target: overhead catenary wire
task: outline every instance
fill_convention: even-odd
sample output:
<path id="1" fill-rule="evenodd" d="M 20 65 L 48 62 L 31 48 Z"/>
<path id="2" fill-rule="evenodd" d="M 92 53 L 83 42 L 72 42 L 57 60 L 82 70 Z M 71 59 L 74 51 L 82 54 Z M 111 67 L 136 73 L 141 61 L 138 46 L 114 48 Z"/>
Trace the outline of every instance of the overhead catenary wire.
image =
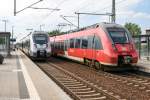
<path id="1" fill-rule="evenodd" d="M 91 13 L 95 13 L 99 11 L 102 11 L 111 7 L 112 7 L 112 4 L 109 5 L 101 9 L 94 12 Z M 126 1 L 127 0 L 121 0 L 117 2 L 116 3 L 117 6 L 119 4 Z"/>
<path id="2" fill-rule="evenodd" d="M 54 9 L 59 9 L 57 8 L 63 4 L 63 3 L 67 1 L 68 0 L 62 0 Z M 48 14 L 47 13 L 46 18 L 50 16 L 54 11 L 53 9 L 52 11 Z"/>
<path id="3" fill-rule="evenodd" d="M 77 27 L 79 26 L 77 26 L 65 18 L 64 16 L 59 16 L 62 18 L 73 26 Z"/>
<path id="4" fill-rule="evenodd" d="M 49 12 L 46 16 L 42 17 L 42 22 L 41 20 L 38 24 L 37 22 L 37 25 L 42 24 L 43 24 L 43 22 L 56 10 L 51 10 L 50 13 Z M 60 9 L 57 7 L 59 7 L 64 3 L 69 0 L 63 0 L 57 4 L 55 8 L 54 6 L 54 9 Z"/>
<path id="5" fill-rule="evenodd" d="M 111 7 L 112 7 L 112 4 L 109 5 L 99 10 L 92 12 L 86 12 L 89 13 L 97 13 L 98 11 L 102 11 Z M 121 0 L 117 2 L 116 1 L 116 5 L 117 5 L 127 0 Z M 107 11 L 106 13 L 108 13 Z"/>
<path id="6" fill-rule="evenodd" d="M 69 0 L 63 0 L 60 3 L 58 3 L 58 5 L 55 7 L 55 9 L 58 9 L 58 7 L 60 7 L 65 2 Z M 52 10 L 49 14 L 46 15 L 45 18 L 42 19 L 43 21 L 42 22 L 45 20 L 55 11 Z M 121 3 L 127 0 L 121 0 L 116 3 L 116 5 Z M 111 5 L 108 6 L 101 9 L 100 10 L 108 9 Z M 71 24 L 72 22 L 70 21 L 68 23 L 70 23 Z M 96 10 L 95 12 L 97 12 Z M 82 7 L 81 7 L 82 8 Z M 99 10 L 98 10 L 99 11 Z M 44 20 L 43 20 L 44 19 Z M 41 22 L 40 22 L 41 23 Z M 70 22 L 71 22 L 71 23 Z"/>

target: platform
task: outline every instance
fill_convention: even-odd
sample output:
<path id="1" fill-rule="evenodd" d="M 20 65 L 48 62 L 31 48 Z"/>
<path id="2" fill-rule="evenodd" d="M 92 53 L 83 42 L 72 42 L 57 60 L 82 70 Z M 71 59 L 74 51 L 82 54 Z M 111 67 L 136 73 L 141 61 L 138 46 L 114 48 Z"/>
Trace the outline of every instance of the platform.
<path id="1" fill-rule="evenodd" d="M 72 100 L 68 95 L 43 72 L 29 59 L 23 53 L 19 51 L 15 51 L 11 53 L 13 55 L 9 58 L 5 58 L 4 62 L 1 66 L 0 64 L 0 100 Z"/>
<path id="2" fill-rule="evenodd" d="M 145 72 L 150 73 L 150 61 L 141 59 L 142 60 L 139 60 L 137 64 L 137 68 L 135 69 Z"/>

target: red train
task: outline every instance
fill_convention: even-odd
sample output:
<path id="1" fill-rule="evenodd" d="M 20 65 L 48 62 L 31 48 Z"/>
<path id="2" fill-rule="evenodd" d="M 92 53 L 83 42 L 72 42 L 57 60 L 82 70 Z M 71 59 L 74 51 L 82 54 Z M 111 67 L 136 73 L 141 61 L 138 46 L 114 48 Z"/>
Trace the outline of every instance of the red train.
<path id="1" fill-rule="evenodd" d="M 117 66 L 129 64 L 130 65 L 136 64 L 138 60 L 138 55 L 135 48 L 133 40 L 129 32 L 123 27 L 121 25 L 109 23 L 98 23 L 100 24 L 95 24 L 91 26 L 86 27 L 76 31 L 68 32 L 68 34 L 66 34 L 50 37 L 51 44 L 52 48 L 52 53 L 53 55 L 57 55 L 65 57 L 82 62 L 88 65 L 94 65 L 97 69 L 102 68 L 103 70 L 103 66 L 100 65 L 102 65 Z"/>

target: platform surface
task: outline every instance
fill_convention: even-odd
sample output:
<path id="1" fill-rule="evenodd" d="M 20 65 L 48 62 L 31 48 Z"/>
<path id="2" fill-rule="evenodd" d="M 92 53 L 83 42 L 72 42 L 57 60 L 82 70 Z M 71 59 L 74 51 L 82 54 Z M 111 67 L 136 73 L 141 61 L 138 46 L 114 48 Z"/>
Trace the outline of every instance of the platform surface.
<path id="1" fill-rule="evenodd" d="M 73 100 L 58 86 L 43 72 L 26 56 L 21 52 L 20 51 L 16 51 L 11 53 L 13 55 L 9 58 L 5 58 L 4 62 L 1 66 L 0 64 L 0 100 Z"/>
<path id="2" fill-rule="evenodd" d="M 150 61 L 141 59 L 142 60 L 139 60 L 137 64 L 138 70 L 145 72 L 150 73 Z"/>

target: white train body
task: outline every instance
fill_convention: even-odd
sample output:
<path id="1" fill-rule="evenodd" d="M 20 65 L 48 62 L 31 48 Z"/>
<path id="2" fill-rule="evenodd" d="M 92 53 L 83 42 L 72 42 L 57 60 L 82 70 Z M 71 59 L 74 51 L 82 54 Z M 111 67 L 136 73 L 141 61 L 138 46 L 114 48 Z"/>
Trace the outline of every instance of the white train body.
<path id="1" fill-rule="evenodd" d="M 30 34 L 21 40 L 22 44 L 21 42 L 21 48 L 26 54 L 35 59 L 41 59 L 49 57 L 51 54 L 51 48 L 49 38 L 48 33 L 37 31 L 39 32 L 34 32 Z"/>

